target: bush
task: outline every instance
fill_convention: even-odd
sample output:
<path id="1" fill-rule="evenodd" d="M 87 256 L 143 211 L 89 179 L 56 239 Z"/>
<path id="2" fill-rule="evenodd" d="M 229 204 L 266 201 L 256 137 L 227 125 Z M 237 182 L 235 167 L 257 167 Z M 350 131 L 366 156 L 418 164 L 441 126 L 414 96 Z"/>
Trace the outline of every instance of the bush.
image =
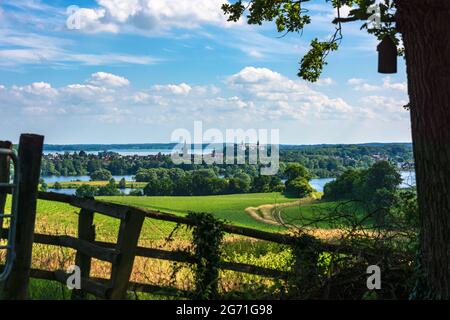
<path id="1" fill-rule="evenodd" d="M 311 195 L 314 190 L 306 179 L 301 177 L 299 177 L 292 180 L 288 180 L 286 184 L 286 193 L 293 196 L 303 198 Z"/>
<path id="2" fill-rule="evenodd" d="M 349 199 L 353 198 L 355 193 L 355 189 L 357 182 L 360 177 L 360 173 L 357 171 L 351 169 L 346 171 L 334 181 L 327 183 L 324 187 L 324 193 L 323 200 L 334 200 Z"/>
<path id="3" fill-rule="evenodd" d="M 95 171 L 92 173 L 91 173 L 90 177 L 92 181 L 108 181 L 113 178 L 111 172 L 105 169 L 101 169 L 96 171 Z"/>
<path id="4" fill-rule="evenodd" d="M 125 189 L 126 187 L 126 182 L 125 178 L 122 178 L 119 183 L 118 186 L 119 189 Z"/>
<path id="5" fill-rule="evenodd" d="M 173 191 L 174 187 L 172 181 L 168 178 L 159 179 L 155 178 L 151 178 L 149 182 L 146 186 L 143 191 L 146 196 L 169 196 L 173 194 Z"/>
<path id="6" fill-rule="evenodd" d="M 249 191 L 250 189 L 250 183 L 247 181 L 243 179 L 234 177 L 229 179 L 228 187 L 229 193 L 234 194 L 245 193 Z"/>
<path id="7" fill-rule="evenodd" d="M 284 172 L 285 176 L 286 176 L 287 180 L 293 180 L 300 177 L 306 179 L 308 182 L 312 178 L 310 174 L 306 168 L 300 164 L 296 163 L 290 163 L 286 168 Z"/>
<path id="8" fill-rule="evenodd" d="M 395 194 L 395 198 L 394 203 L 390 209 L 389 218 L 393 220 L 398 224 L 403 225 L 408 228 L 411 228 L 415 230 L 418 230 L 420 226 L 420 220 L 417 199 L 417 195 L 415 189 L 411 188 L 410 189 L 400 190 Z"/>
<path id="9" fill-rule="evenodd" d="M 58 182 L 55 182 L 53 186 L 53 189 L 57 190 L 61 190 L 62 189 L 62 185 Z"/>
<path id="10" fill-rule="evenodd" d="M 118 190 L 114 179 L 112 177 L 111 180 L 109 182 L 106 186 L 102 186 L 98 188 L 97 193 L 98 196 L 116 196 L 121 194 L 119 190 Z"/>
<path id="11" fill-rule="evenodd" d="M 129 196 L 143 196 L 143 191 L 139 189 L 134 189 L 130 191 Z"/>
<path id="12" fill-rule="evenodd" d="M 121 194 L 119 190 L 114 186 L 110 185 L 106 185 L 108 186 L 103 186 L 99 187 L 96 194 L 99 196 L 117 196 Z"/>
<path id="13" fill-rule="evenodd" d="M 91 198 L 95 196 L 97 192 L 97 188 L 96 187 L 85 184 L 84 184 L 77 188 L 75 193 L 77 197 L 81 197 L 86 198 L 86 197 Z"/>

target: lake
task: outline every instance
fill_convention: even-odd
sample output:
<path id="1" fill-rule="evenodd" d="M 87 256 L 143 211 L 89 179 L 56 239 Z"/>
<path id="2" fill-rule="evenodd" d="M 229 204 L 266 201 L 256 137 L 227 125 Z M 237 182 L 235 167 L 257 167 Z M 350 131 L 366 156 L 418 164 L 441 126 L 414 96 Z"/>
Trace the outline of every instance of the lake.
<path id="1" fill-rule="evenodd" d="M 402 180 L 403 180 L 400 186 L 400 188 L 407 188 L 415 185 L 416 181 L 415 180 L 415 172 L 413 171 L 402 171 L 401 174 Z M 335 178 L 321 178 L 317 179 L 312 179 L 310 182 L 311 186 L 319 192 L 323 192 L 324 186 L 328 183 L 335 180 Z"/>

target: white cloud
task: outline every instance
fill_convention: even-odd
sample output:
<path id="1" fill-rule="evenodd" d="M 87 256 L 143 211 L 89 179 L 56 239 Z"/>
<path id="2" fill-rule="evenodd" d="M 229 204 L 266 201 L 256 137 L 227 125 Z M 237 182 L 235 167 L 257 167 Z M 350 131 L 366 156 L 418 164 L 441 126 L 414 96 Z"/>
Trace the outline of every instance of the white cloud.
<path id="1" fill-rule="evenodd" d="M 227 78 L 227 82 L 233 85 L 239 85 L 251 83 L 261 83 L 273 81 L 280 81 L 283 79 L 282 75 L 267 68 L 246 67 L 239 72 Z"/>
<path id="2" fill-rule="evenodd" d="M 131 100 L 135 103 L 145 103 L 149 101 L 151 97 L 148 93 L 142 92 L 138 92 L 133 95 L 132 94 Z"/>
<path id="3" fill-rule="evenodd" d="M 71 84 L 64 88 L 59 89 L 65 93 L 74 94 L 79 94 L 83 96 L 94 96 L 100 94 L 110 93 L 114 91 L 110 90 L 109 90 L 103 87 L 100 87 L 88 84 Z"/>
<path id="4" fill-rule="evenodd" d="M 409 117 L 409 113 L 405 111 L 404 107 L 409 101 L 405 99 L 400 99 L 388 96 L 373 95 L 361 98 L 362 107 L 361 108 L 361 112 L 364 117 L 371 119 L 376 119 L 374 118 L 382 119 L 386 121 L 390 121 L 407 120 Z"/>
<path id="5" fill-rule="evenodd" d="M 328 77 L 326 78 L 321 78 L 317 81 L 314 84 L 318 86 L 329 86 L 335 83 L 335 82 L 332 78 Z"/>
<path id="6" fill-rule="evenodd" d="M 177 84 L 161 85 L 156 85 L 152 87 L 152 89 L 159 92 L 163 92 L 170 93 L 176 95 L 187 95 L 191 92 L 192 88 L 191 86 L 185 83 L 183 83 L 176 85 Z"/>
<path id="7" fill-rule="evenodd" d="M 407 84 L 406 82 L 397 83 L 393 83 L 392 80 L 392 78 L 388 76 L 383 79 L 383 88 L 388 89 L 396 90 L 402 92 L 406 93 L 408 89 Z"/>
<path id="8" fill-rule="evenodd" d="M 154 57 L 141 55 L 133 55 L 117 53 L 96 54 L 79 52 L 73 42 L 65 39 L 51 36 L 46 36 L 35 33 L 25 32 L 19 32 L 7 29 L 0 29 L 0 66 L 35 65 L 58 66 L 56 67 L 69 66 L 74 63 L 85 65 L 104 65 L 127 64 L 147 65 L 159 62 L 161 60 Z M 70 47 L 74 47 L 73 51 Z"/>
<path id="9" fill-rule="evenodd" d="M 168 31 L 175 28 L 192 29 L 199 28 L 201 25 L 206 24 L 224 27 L 232 23 L 227 24 L 226 18 L 221 10 L 221 6 L 226 0 L 115 0 L 97 0 L 98 7 L 92 8 L 82 8 L 80 12 L 80 29 L 89 32 L 98 32 L 143 31 L 155 30 L 158 31 Z"/>
<path id="10" fill-rule="evenodd" d="M 352 78 L 347 81 L 348 86 L 349 85 L 352 86 L 354 90 L 358 91 L 362 91 L 366 92 L 375 91 L 380 89 L 380 87 L 367 83 L 364 79 L 356 78 Z"/>
<path id="11" fill-rule="evenodd" d="M 81 117 L 107 123 L 114 123 L 125 120 L 129 123 L 145 123 L 167 121 L 182 121 L 205 120 L 232 126 L 238 123 L 253 123 L 257 121 L 286 121 L 295 120 L 306 125 L 315 121 L 377 119 L 389 121 L 407 118 L 407 113 L 400 107 L 406 103 L 405 99 L 375 95 L 361 98 L 357 107 L 351 105 L 339 97 L 331 97 L 319 91 L 320 86 L 316 87 L 300 79 L 292 80 L 281 74 L 267 68 L 247 67 L 226 78 L 222 90 L 213 85 L 195 85 L 186 83 L 174 84 L 156 84 L 145 90 L 133 88 L 126 78 L 108 73 L 100 72 L 93 73 L 85 83 L 77 83 L 55 88 L 50 83 L 38 82 L 22 86 L 0 87 L 0 114 L 21 114 L 36 117 L 53 116 L 60 119 Z M 354 79 L 350 83 L 359 85 L 364 82 Z"/>
<path id="12" fill-rule="evenodd" d="M 73 15 L 68 18 L 67 22 L 72 30 L 74 28 L 79 30 L 83 30 L 87 32 L 106 32 L 117 33 L 119 30 L 119 26 L 113 23 L 103 22 L 106 17 L 107 11 L 103 9 L 80 8 Z"/>
<path id="13" fill-rule="evenodd" d="M 382 84 L 378 85 L 374 85 L 370 84 L 363 79 L 357 78 L 352 78 L 347 81 L 347 84 L 351 86 L 354 90 L 359 91 L 368 92 L 380 90 L 384 89 L 396 91 L 403 93 L 407 93 L 407 82 L 397 82 L 399 83 L 392 82 L 392 78 L 388 76 L 382 79 Z"/>
<path id="14" fill-rule="evenodd" d="M 129 86 L 130 83 L 129 80 L 123 77 L 115 75 L 110 73 L 102 72 L 98 72 L 93 74 L 92 74 L 90 79 L 87 81 L 91 84 L 99 86 L 116 87 L 124 87 Z"/>
<path id="15" fill-rule="evenodd" d="M 130 16 L 134 16 L 142 10 L 141 1 L 137 0 L 129 0 L 125 1 L 117 0 L 98 0 L 99 5 L 105 8 L 112 17 L 119 22 L 124 23 Z"/>
<path id="16" fill-rule="evenodd" d="M 353 86 L 360 85 L 364 83 L 364 79 L 356 78 L 352 78 L 347 81 L 348 84 Z"/>
<path id="17" fill-rule="evenodd" d="M 13 86 L 12 90 L 16 91 L 17 92 L 29 94 L 34 95 L 50 96 L 54 96 L 58 94 L 57 90 L 53 89 L 51 85 L 49 83 L 41 82 L 36 82 L 26 86 Z"/>
<path id="18" fill-rule="evenodd" d="M 300 119 L 305 120 L 309 118 L 333 119 L 346 118 L 352 117 L 352 110 L 354 109 L 341 98 L 332 99 L 320 92 L 313 90 L 305 81 L 299 80 L 292 80 L 278 73 L 266 68 L 246 67 L 239 72 L 227 78 L 226 82 L 232 89 L 237 90 L 244 101 L 254 113 L 263 118 L 276 119 Z"/>

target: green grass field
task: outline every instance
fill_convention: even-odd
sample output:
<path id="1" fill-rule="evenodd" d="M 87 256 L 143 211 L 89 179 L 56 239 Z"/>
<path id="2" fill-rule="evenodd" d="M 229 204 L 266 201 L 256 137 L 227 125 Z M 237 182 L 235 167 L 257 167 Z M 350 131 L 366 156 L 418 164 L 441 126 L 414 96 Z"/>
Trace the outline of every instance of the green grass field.
<path id="1" fill-rule="evenodd" d="M 141 208 L 159 210 L 159 211 L 183 215 L 190 211 L 199 212 L 208 212 L 214 214 L 217 218 L 228 221 L 229 223 L 242 226 L 266 230 L 275 228 L 252 219 L 245 211 L 246 208 L 251 206 L 255 207 L 264 204 L 270 204 L 290 202 L 297 200 L 297 199 L 288 198 L 279 193 L 260 193 L 258 194 L 244 194 L 230 195 L 208 196 L 168 197 L 125 197 L 121 196 L 117 197 L 100 197 L 97 199 L 128 205 L 136 206 Z"/>

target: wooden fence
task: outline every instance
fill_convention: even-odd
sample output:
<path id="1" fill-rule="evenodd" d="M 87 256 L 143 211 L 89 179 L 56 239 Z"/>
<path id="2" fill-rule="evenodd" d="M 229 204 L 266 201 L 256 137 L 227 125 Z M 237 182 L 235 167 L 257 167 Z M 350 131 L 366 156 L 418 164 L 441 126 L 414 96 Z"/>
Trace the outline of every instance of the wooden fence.
<path id="1" fill-rule="evenodd" d="M 37 192 L 43 138 L 39 136 L 29 135 L 22 135 L 19 147 L 19 159 L 22 172 L 20 188 L 18 219 L 20 223 L 17 232 L 16 244 L 18 248 L 13 271 L 5 287 L 5 297 L 11 299 L 26 299 L 29 278 L 52 280 L 66 284 L 69 275 L 62 270 L 40 270 L 31 268 L 32 243 L 70 248 L 76 250 L 75 264 L 81 269 L 81 290 L 74 290 L 71 297 L 75 299 L 84 298 L 87 293 L 106 299 L 122 299 L 128 290 L 149 293 L 162 290 L 167 293 L 190 294 L 177 289 L 147 284 L 130 282 L 135 256 L 194 264 L 198 261 L 193 255 L 186 252 L 172 251 L 137 246 L 144 219 L 162 220 L 184 225 L 196 225 L 193 220 L 185 217 L 90 199 L 54 193 Z M 65 203 L 80 209 L 78 219 L 78 237 L 52 235 L 35 233 L 34 229 L 37 199 Z M 227 233 L 234 234 L 285 245 L 295 245 L 297 238 L 284 234 L 266 232 L 254 229 L 225 224 L 222 229 Z M 94 214 L 99 214 L 120 220 L 120 224 L 117 243 L 97 242 L 93 224 Z M 288 272 L 242 263 L 221 261 L 220 269 L 268 277 L 286 279 L 290 276 Z M 109 279 L 90 278 L 90 273 L 92 258 L 112 263 L 111 275 Z M 336 252 L 357 254 L 352 249 L 321 242 L 319 251 Z M 0 160 L 0 179 L 9 166 L 8 161 Z M 6 197 L 2 196 L 10 190 L 0 190 L 0 209 L 4 207 Z M 0 234 L 4 238 L 8 231 L 2 227 Z M 10 144 L 0 142 L 0 146 L 11 146 Z"/>

